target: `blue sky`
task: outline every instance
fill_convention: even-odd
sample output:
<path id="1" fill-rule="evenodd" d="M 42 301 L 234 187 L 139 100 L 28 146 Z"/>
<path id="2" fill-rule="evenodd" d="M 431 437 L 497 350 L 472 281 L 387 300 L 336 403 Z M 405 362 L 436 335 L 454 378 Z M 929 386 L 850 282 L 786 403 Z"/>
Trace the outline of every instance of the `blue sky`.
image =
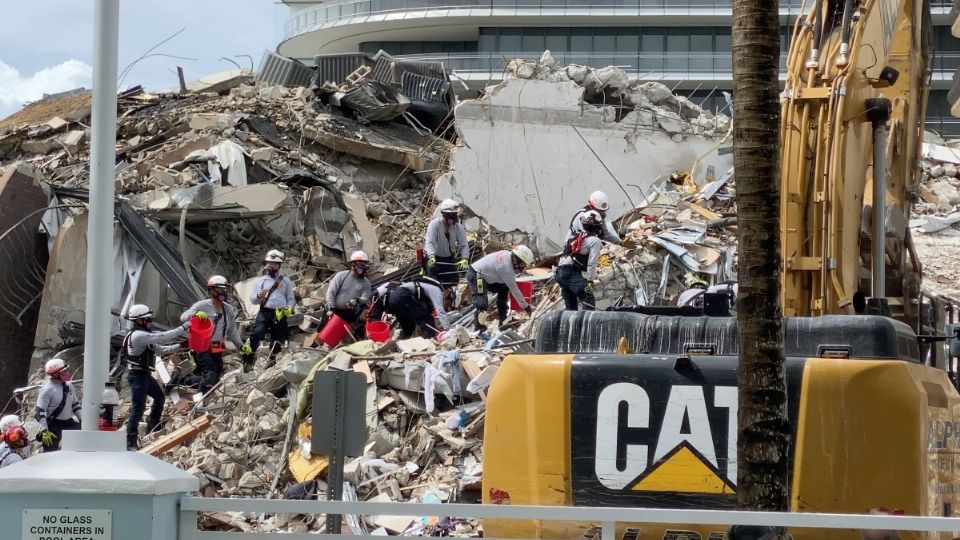
<path id="1" fill-rule="evenodd" d="M 265 49 L 274 49 L 289 9 L 271 0 L 167 0 L 163 1 L 125 0 L 121 2 L 119 72 L 158 43 L 179 31 L 184 30 L 153 52 L 188 58 L 182 59 L 155 56 L 139 61 L 124 79 L 122 88 L 141 84 L 149 90 L 164 90 L 177 86 L 176 65 L 183 66 L 188 81 L 198 79 L 207 74 L 236 67 L 219 57 L 228 57 L 248 68 L 250 61 L 235 55 L 251 55 L 256 68 Z M 37 0 L 30 2 L 1 0 L 5 28 L 0 33 L 0 118 L 8 116 L 30 101 L 40 98 L 43 94 L 90 86 L 93 59 L 93 0 Z"/>

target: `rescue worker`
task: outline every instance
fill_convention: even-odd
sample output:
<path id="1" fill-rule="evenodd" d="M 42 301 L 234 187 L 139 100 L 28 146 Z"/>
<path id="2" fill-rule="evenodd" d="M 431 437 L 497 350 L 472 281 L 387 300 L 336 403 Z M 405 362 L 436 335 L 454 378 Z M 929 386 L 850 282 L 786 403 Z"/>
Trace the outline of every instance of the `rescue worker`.
<path id="1" fill-rule="evenodd" d="M 400 339 L 407 339 L 413 336 L 414 331 L 418 329 L 422 337 L 429 339 L 436 337 L 438 329 L 432 312 L 436 311 L 442 329 L 449 329 L 451 325 L 446 310 L 445 302 L 447 298 L 441 283 L 433 277 L 423 276 L 402 283 L 394 282 L 386 283 L 377 288 L 370 315 L 370 320 L 380 320 L 384 312 L 394 315 L 401 328 Z"/>
<path id="2" fill-rule="evenodd" d="M 566 309 L 576 311 L 579 302 L 583 303 L 584 310 L 594 310 L 596 303 L 590 283 L 597 278 L 597 266 L 603 242 L 599 239 L 603 229 L 603 220 L 598 212 L 592 210 L 582 214 L 580 231 L 567 241 L 555 272 L 555 279 L 560 288 Z"/>
<path id="3" fill-rule="evenodd" d="M 469 264 L 470 249 L 465 229 L 460 220 L 460 205 L 456 200 L 446 199 L 439 204 L 440 216 L 431 220 L 426 230 L 424 249 L 428 274 L 445 286 L 456 285 L 459 281 L 459 272 L 466 271 Z"/>
<path id="4" fill-rule="evenodd" d="M 23 423 L 17 415 L 7 415 L 0 419 L 0 468 L 12 465 L 25 459 L 29 444 L 29 435 Z"/>
<path id="5" fill-rule="evenodd" d="M 701 278 L 693 275 L 688 275 L 686 282 L 687 289 L 679 294 L 676 305 L 679 307 L 703 307 L 703 295 L 708 291 L 709 283 Z"/>
<path id="6" fill-rule="evenodd" d="M 204 351 L 190 350 L 195 363 L 195 371 L 191 374 L 184 374 L 177 370 L 172 373 L 168 387 L 177 386 L 195 387 L 203 394 L 210 390 L 223 376 L 223 354 L 226 349 L 226 341 L 233 343 L 242 356 L 252 354 L 252 349 L 249 343 L 243 344 L 236 321 L 237 311 L 235 307 L 227 303 L 230 285 L 226 278 L 217 274 L 210 278 L 207 283 L 209 298 L 197 302 L 181 315 L 181 322 L 187 322 L 194 316 L 201 320 L 210 319 L 213 326 L 209 347 Z"/>
<path id="7" fill-rule="evenodd" d="M 138 304 L 132 306 L 125 317 L 133 323 L 133 327 L 123 341 L 121 352 L 127 367 L 131 398 L 130 416 L 127 422 L 127 450 L 135 451 L 139 449 L 138 442 L 139 425 L 146 408 L 146 402 L 148 395 L 152 401 L 146 428 L 148 434 L 159 426 L 164 405 L 165 397 L 163 389 L 151 374 L 155 356 L 173 353 L 180 348 L 180 342 L 188 336 L 188 323 L 165 332 L 153 332 L 154 313 L 147 305 Z"/>
<path id="8" fill-rule="evenodd" d="M 335 273 L 330 282 L 326 293 L 327 315 L 335 314 L 348 323 L 355 326 L 361 321 L 361 316 L 372 297 L 371 284 L 367 276 L 370 264 L 370 259 L 364 251 L 354 251 L 350 257 L 350 269 Z"/>
<path id="9" fill-rule="evenodd" d="M 40 425 L 40 431 L 37 435 L 37 441 L 42 443 L 43 452 L 59 451 L 63 431 L 80 429 L 80 422 L 73 417 L 79 418 L 81 413 L 81 403 L 72 384 L 66 380 L 68 376 L 66 363 L 57 356 L 45 363 L 45 372 L 48 376 L 39 392 L 36 407 L 36 418 Z"/>
<path id="10" fill-rule="evenodd" d="M 606 194 L 601 191 L 595 191 L 589 197 L 588 204 L 575 213 L 569 225 L 568 232 L 565 239 L 565 242 L 570 240 L 574 235 L 581 231 L 581 219 L 586 212 L 595 211 L 600 215 L 603 221 L 603 228 L 600 237 L 601 240 L 618 245 L 623 242 L 611 223 L 606 218 L 606 213 L 609 208 L 609 200 Z"/>
<path id="11" fill-rule="evenodd" d="M 242 355 L 244 373 L 252 370 L 255 358 L 255 352 L 268 332 L 272 338 L 269 359 L 271 364 L 289 337 L 289 327 L 285 319 L 293 314 L 296 302 L 293 284 L 288 277 L 280 273 L 281 266 L 284 261 L 284 253 L 275 249 L 269 251 L 265 257 L 265 269 L 255 283 L 250 296 L 250 302 L 260 306 L 252 327 L 249 342 L 252 353 Z"/>
<path id="12" fill-rule="evenodd" d="M 487 309 L 488 304 L 487 293 L 495 293 L 498 319 L 501 324 L 506 320 L 508 308 L 508 293 L 512 294 L 520 307 L 528 313 L 532 313 L 532 308 L 524 298 L 516 282 L 516 278 L 525 268 L 534 262 L 534 257 L 532 251 L 524 245 L 519 245 L 510 250 L 502 250 L 487 255 L 469 265 L 467 273 L 467 280 L 471 293 L 474 306 L 477 310 L 477 314 Z M 478 326 L 483 327 L 478 320 Z"/>

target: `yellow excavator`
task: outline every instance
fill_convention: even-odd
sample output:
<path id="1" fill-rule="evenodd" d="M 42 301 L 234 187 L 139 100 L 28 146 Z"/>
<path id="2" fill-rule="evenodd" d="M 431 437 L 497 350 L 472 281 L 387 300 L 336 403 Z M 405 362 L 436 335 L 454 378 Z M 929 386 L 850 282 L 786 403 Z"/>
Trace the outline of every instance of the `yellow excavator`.
<path id="1" fill-rule="evenodd" d="M 960 403 L 952 359 L 959 347 L 949 343 L 944 306 L 920 293 L 921 269 L 907 229 L 911 189 L 919 180 L 918 161 L 930 73 L 930 17 L 924 0 L 812 0 L 793 30 L 782 103 L 781 228 L 788 410 L 791 426 L 790 510 L 800 512 L 866 513 L 880 509 L 912 515 L 957 516 L 960 509 Z M 550 313 L 539 324 L 535 353 L 507 357 L 488 391 L 484 444 L 484 503 L 499 504 L 730 509 L 736 507 L 737 369 L 738 342 L 735 318 L 718 316 L 727 298 L 706 298 L 703 310 L 642 308 L 624 311 Z M 578 538 L 588 533 L 592 523 L 485 520 L 485 535 L 500 538 Z M 618 538 L 689 540 L 726 538 L 726 527 L 635 524 L 618 529 Z M 795 538 L 861 538 L 856 530 L 791 530 Z"/>

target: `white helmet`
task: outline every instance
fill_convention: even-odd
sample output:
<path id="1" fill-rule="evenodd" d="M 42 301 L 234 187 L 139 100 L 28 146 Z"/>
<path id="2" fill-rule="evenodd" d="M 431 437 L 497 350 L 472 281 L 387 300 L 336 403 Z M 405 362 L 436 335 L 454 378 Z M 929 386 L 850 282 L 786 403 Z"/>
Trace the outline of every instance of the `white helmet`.
<path id="1" fill-rule="evenodd" d="M 369 257 L 363 250 L 359 250 L 353 252 L 350 257 L 350 263 L 359 262 L 369 263 L 370 261 Z"/>
<path id="2" fill-rule="evenodd" d="M 284 263 L 284 253 L 278 250 L 274 249 L 269 251 L 266 255 L 264 261 L 267 262 L 271 262 Z"/>
<path id="3" fill-rule="evenodd" d="M 55 357 L 45 363 L 45 373 L 48 375 L 55 375 L 67 369 L 65 362 L 61 358 Z"/>
<path id="4" fill-rule="evenodd" d="M 596 191 L 591 194 L 589 198 L 589 202 L 590 206 L 597 210 L 604 211 L 608 210 L 609 206 L 609 200 L 607 196 L 604 192 L 600 191 Z"/>
<path id="5" fill-rule="evenodd" d="M 439 209 L 441 213 L 459 213 L 461 209 L 460 203 L 452 199 L 446 199 L 439 204 Z"/>
<path id="6" fill-rule="evenodd" d="M 214 275 L 208 279 L 207 286 L 209 288 L 229 287 L 229 283 L 227 279 L 223 276 L 219 275 Z"/>
<path id="7" fill-rule="evenodd" d="M 523 245 L 517 245 L 512 249 L 512 253 L 517 257 L 527 266 L 533 264 L 534 260 L 534 254 L 527 246 Z"/>
<path id="8" fill-rule="evenodd" d="M 4 433 L 10 428 L 14 426 L 23 426 L 24 424 L 16 414 L 10 414 L 12 415 L 7 415 L 0 418 L 0 433 Z"/>
<path id="9" fill-rule="evenodd" d="M 150 319 L 154 318 L 154 314 L 148 306 L 142 304 L 138 304 L 132 306 L 128 311 L 126 318 L 129 320 Z"/>
<path id="10" fill-rule="evenodd" d="M 603 221 L 603 218 L 600 213 L 594 210 L 590 210 L 582 213 L 580 220 L 581 224 L 585 227 L 593 225 L 594 226 L 600 225 Z"/>

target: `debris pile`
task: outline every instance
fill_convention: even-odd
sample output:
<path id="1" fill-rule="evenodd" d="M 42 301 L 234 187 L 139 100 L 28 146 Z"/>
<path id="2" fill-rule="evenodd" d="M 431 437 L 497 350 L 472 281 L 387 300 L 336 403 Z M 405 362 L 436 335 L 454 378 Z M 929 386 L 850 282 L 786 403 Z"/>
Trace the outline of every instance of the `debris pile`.
<path id="1" fill-rule="evenodd" d="M 957 224 L 960 220 L 960 145 L 955 141 L 946 142 L 928 131 L 924 136 L 921 183 L 918 187 L 909 223 L 917 253 L 923 265 L 924 289 L 960 301 L 960 259 L 954 255 L 960 251 L 960 231 Z"/>

